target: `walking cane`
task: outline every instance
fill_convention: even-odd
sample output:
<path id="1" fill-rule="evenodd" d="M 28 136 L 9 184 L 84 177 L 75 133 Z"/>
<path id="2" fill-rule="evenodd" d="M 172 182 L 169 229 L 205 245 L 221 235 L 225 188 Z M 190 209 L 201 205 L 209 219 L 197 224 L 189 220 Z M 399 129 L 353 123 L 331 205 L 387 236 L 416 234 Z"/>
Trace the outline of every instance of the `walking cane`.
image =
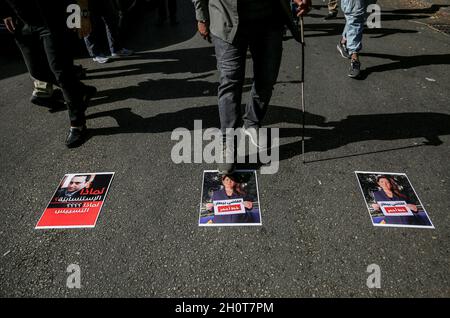
<path id="1" fill-rule="evenodd" d="M 300 19 L 300 26 L 301 48 L 301 93 L 302 115 L 302 154 L 303 164 L 305 164 L 306 163 L 305 158 L 305 119 L 306 115 L 305 110 L 304 87 L 305 71 L 304 73 L 305 59 L 304 53 L 305 51 L 304 30 L 304 25 L 303 16 L 301 16 Z"/>

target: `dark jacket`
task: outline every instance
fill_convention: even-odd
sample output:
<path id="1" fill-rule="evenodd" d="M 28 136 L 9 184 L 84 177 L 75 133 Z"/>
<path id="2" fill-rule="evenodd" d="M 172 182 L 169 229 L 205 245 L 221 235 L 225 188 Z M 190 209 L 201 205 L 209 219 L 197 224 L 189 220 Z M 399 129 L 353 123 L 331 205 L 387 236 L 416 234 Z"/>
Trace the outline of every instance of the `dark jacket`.
<path id="1" fill-rule="evenodd" d="M 67 6 L 74 1 L 67 0 L 0 0 L 2 11 L 2 18 L 9 16 L 13 16 L 19 18 L 23 24 L 38 27 L 47 27 L 59 29 L 65 26 L 65 21 L 67 17 Z"/>
<path id="2" fill-rule="evenodd" d="M 216 36 L 227 42 L 232 43 L 235 37 L 239 23 L 238 8 L 237 0 L 192 0 L 196 11 L 196 17 L 197 21 L 209 21 L 211 33 Z M 298 29 L 293 22 L 292 13 L 289 0 L 272 0 L 278 3 L 283 19 L 284 24 L 287 25 L 296 40 L 300 42 L 300 34 Z"/>

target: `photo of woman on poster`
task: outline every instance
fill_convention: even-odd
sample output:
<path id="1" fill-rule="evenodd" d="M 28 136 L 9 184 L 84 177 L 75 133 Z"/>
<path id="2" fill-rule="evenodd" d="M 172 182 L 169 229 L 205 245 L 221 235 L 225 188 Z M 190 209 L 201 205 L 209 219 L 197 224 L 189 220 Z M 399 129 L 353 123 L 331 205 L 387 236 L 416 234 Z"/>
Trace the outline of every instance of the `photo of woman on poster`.
<path id="1" fill-rule="evenodd" d="M 371 216 L 373 225 L 386 226 L 428 227 L 433 227 L 433 226 L 424 208 L 418 198 L 408 179 L 405 174 L 364 172 L 356 172 L 357 176 Z M 387 215 L 383 212 L 389 204 L 391 201 L 394 207 L 399 202 L 404 202 L 403 206 L 410 210 L 409 215 Z"/>
<path id="2" fill-rule="evenodd" d="M 418 211 L 417 205 L 410 203 L 411 201 L 407 196 L 401 193 L 397 184 L 392 179 L 385 175 L 381 175 L 377 177 L 376 181 L 381 190 L 373 192 L 373 197 L 374 195 L 375 202 L 386 201 L 404 201 L 407 203 L 407 207 L 414 213 L 417 213 Z M 374 210 L 380 211 L 380 206 L 376 203 L 372 204 Z"/>
<path id="3" fill-rule="evenodd" d="M 248 193 L 245 188 L 246 184 L 242 182 L 242 176 L 237 173 L 231 175 L 216 175 L 217 180 L 215 190 L 205 189 L 209 197 L 208 201 L 204 203 L 205 211 L 200 217 L 200 223 L 208 225 L 219 224 L 223 225 L 228 224 L 260 224 L 260 214 L 257 196 L 252 195 Z M 214 214 L 214 207 L 215 203 L 235 199 L 242 200 L 242 204 L 245 210 L 245 213 L 222 215 Z M 220 181 L 219 190 L 217 186 Z"/>

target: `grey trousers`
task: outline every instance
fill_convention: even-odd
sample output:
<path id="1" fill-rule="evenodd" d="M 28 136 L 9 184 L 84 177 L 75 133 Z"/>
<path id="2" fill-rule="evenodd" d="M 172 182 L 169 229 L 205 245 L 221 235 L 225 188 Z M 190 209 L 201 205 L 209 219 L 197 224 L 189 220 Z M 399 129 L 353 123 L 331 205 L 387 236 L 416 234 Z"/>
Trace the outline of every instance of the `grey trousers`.
<path id="1" fill-rule="evenodd" d="M 240 25 L 237 34 L 233 43 L 229 43 L 213 35 L 213 40 L 217 61 L 217 65 L 220 75 L 218 93 L 218 101 L 220 120 L 222 133 L 225 133 L 227 128 L 238 128 L 243 122 L 245 127 L 260 127 L 272 95 L 272 91 L 278 76 L 282 53 L 282 23 L 257 24 Z M 241 103 L 245 74 L 246 57 L 248 48 L 251 54 L 253 63 L 253 81 L 249 99 L 243 115 L 241 115 Z"/>

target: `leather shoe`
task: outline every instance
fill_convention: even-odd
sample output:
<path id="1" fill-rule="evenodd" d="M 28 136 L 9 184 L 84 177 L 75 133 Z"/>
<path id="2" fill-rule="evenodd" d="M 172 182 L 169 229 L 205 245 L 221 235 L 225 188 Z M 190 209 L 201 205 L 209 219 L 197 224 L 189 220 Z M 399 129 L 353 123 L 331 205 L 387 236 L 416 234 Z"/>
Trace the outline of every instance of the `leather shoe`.
<path id="1" fill-rule="evenodd" d="M 68 148 L 73 148 L 81 146 L 86 140 L 87 130 L 86 126 L 81 127 L 83 128 L 77 128 L 71 127 L 65 141 L 65 143 Z"/>

